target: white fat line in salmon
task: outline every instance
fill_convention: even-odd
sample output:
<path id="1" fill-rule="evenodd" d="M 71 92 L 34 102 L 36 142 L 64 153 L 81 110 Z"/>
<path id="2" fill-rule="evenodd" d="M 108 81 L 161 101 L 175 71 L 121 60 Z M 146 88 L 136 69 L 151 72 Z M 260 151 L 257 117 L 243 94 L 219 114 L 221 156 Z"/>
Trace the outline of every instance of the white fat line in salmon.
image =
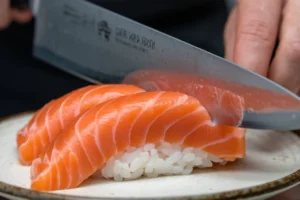
<path id="1" fill-rule="evenodd" d="M 193 111 L 177 119 L 172 123 L 167 126 L 166 127 L 166 131 L 165 129 L 166 133 L 170 128 L 178 123 L 183 120 L 190 116 L 199 112 L 199 113 L 204 112 L 206 112 L 205 108 L 202 106 L 200 107 L 199 107 Z"/>
<path id="2" fill-rule="evenodd" d="M 65 104 L 68 100 L 71 96 L 72 98 L 72 95 L 70 95 L 60 104 L 59 111 L 59 116 L 61 127 L 64 127 L 64 122 L 63 117 L 64 119 L 63 111 L 63 107 L 64 109 Z"/>
<path id="3" fill-rule="evenodd" d="M 199 124 L 185 135 L 181 141 L 180 140 L 179 144 L 183 144 L 187 137 L 196 131 L 203 126 L 208 125 L 210 125 L 212 123 L 211 120 L 207 120 L 203 121 L 203 122 Z"/>
<path id="4" fill-rule="evenodd" d="M 104 156 L 103 151 L 100 142 L 100 137 L 99 139 L 100 134 L 98 134 L 99 132 L 99 124 L 101 124 L 101 121 L 106 121 L 107 119 L 114 118 L 114 113 L 110 113 L 102 116 L 100 117 L 102 118 L 98 117 L 100 112 L 107 106 L 115 102 L 116 100 L 117 99 L 113 99 L 105 103 L 101 107 L 97 112 L 94 119 L 95 123 L 95 132 L 94 137 L 93 137 L 96 144 L 97 148 L 99 152 L 103 158 L 104 160 L 105 158 L 105 154 Z M 78 123 L 77 121 L 76 126 Z M 86 150 L 85 153 L 86 155 Z"/>
<path id="5" fill-rule="evenodd" d="M 168 126 L 167 127 L 164 133 L 163 139 L 163 141 L 168 130 L 174 126 L 181 121 L 191 116 L 191 115 L 203 112 L 206 112 L 205 108 L 201 106 L 202 107 L 199 107 L 195 110 L 185 115 L 180 118 L 179 118 L 172 123 Z M 180 142 L 183 143 L 184 139 L 183 141 Z M 200 124 L 201 126 L 203 125 L 201 124 Z"/>
<path id="6" fill-rule="evenodd" d="M 169 107 L 152 120 L 148 125 L 146 129 L 146 133 L 147 133 L 148 133 L 150 129 L 154 122 L 156 122 L 158 118 L 162 117 L 165 114 L 169 111 L 176 108 L 178 106 L 179 106 L 184 103 L 188 100 L 188 96 L 186 95 L 182 95 L 180 99 L 179 97 L 176 102 L 177 103 L 175 103 L 171 106 Z M 147 135 L 148 134 L 145 134 L 145 136 L 143 142 L 144 143 L 145 143 Z M 165 137 L 165 132 L 164 135 L 162 139 Z"/>
<path id="7" fill-rule="evenodd" d="M 37 159 L 33 160 L 32 165 L 34 165 L 35 163 L 36 162 L 45 163 L 47 164 L 47 168 L 45 169 L 34 179 L 32 180 L 34 181 L 38 179 L 43 176 L 49 172 L 50 176 L 50 189 L 52 186 L 52 178 L 53 174 L 51 170 L 51 166 L 55 167 L 57 171 L 58 172 L 60 171 L 58 166 L 57 165 L 57 161 L 60 159 L 62 159 L 65 165 L 64 166 L 66 170 L 68 173 L 68 185 L 70 186 L 72 182 L 71 169 L 69 164 L 69 168 L 67 168 L 67 165 L 63 156 L 63 153 L 54 148 L 52 152 L 51 151 L 50 160 L 47 154 L 44 156 L 42 161 L 41 158 L 35 158 Z M 60 186 L 60 174 L 56 172 L 56 179 L 53 180 L 57 180 L 56 185 Z M 37 172 L 33 170 L 37 168 L 35 168 L 31 167 L 31 175 L 35 175 L 36 173 Z M 66 145 L 68 146 L 69 154 L 74 154 L 72 155 L 76 157 L 76 156 L 71 150 L 69 146 L 70 145 Z M 81 173 L 80 176 L 82 177 Z"/>
<path id="8" fill-rule="evenodd" d="M 32 131 L 33 130 L 37 129 L 38 125 L 37 127 L 37 122 L 42 112 L 49 107 L 50 103 L 47 103 L 47 104 L 43 106 L 43 108 L 38 111 L 37 112 L 35 117 L 34 115 L 34 120 L 30 127 L 29 128 L 28 132 L 27 133 Z"/>
<path id="9" fill-rule="evenodd" d="M 132 130 L 135 125 L 137 121 L 145 111 L 149 108 L 151 108 L 151 105 L 155 105 L 155 104 L 160 97 L 164 94 L 164 92 L 160 92 L 153 98 L 148 100 L 147 105 L 146 103 L 146 107 L 145 104 L 140 105 L 143 107 L 139 114 L 134 120 L 130 127 L 129 132 L 129 141 L 128 145 L 130 145 L 131 141 L 131 136 Z M 147 133 L 148 133 L 151 126 L 157 119 L 160 115 L 157 116 L 157 117 L 152 120 L 152 122 L 150 122 L 145 130 L 145 132 L 143 142 L 143 144 L 146 140 Z"/>
<path id="10" fill-rule="evenodd" d="M 44 122 L 45 124 L 49 139 L 49 141 L 52 141 L 52 136 L 49 124 L 50 119 L 49 118 L 49 112 L 53 106 L 53 104 L 51 104 L 47 110 L 47 112 L 45 114 Z M 42 137 L 39 138 L 42 140 Z"/>
<path id="11" fill-rule="evenodd" d="M 59 173 L 56 173 L 57 175 L 56 174 L 57 178 L 56 180 L 58 181 L 56 181 L 57 183 L 57 187 L 60 187 L 61 181 L 61 177 L 59 172 L 60 170 L 57 164 L 57 161 L 60 156 L 55 156 L 54 161 L 54 167 L 57 169 L 55 170 Z"/>
<path id="12" fill-rule="evenodd" d="M 206 144 L 198 148 L 202 149 L 206 148 L 210 146 L 226 142 L 230 140 L 235 138 L 239 138 L 239 135 L 228 135 L 230 136 L 226 136 L 226 137 L 216 141 Z"/>
<path id="13" fill-rule="evenodd" d="M 78 116 L 80 114 L 81 106 L 83 101 L 86 97 L 88 95 L 93 92 L 97 90 L 103 90 L 101 89 L 109 87 L 109 85 L 102 85 L 104 86 L 97 87 L 87 92 L 81 97 L 80 96 L 79 105 L 78 104 L 77 108 L 74 113 L 75 116 Z M 107 96 L 103 97 L 103 95 L 102 95 L 100 100 L 98 101 L 101 102 L 103 98 L 104 100 L 106 97 Z"/>

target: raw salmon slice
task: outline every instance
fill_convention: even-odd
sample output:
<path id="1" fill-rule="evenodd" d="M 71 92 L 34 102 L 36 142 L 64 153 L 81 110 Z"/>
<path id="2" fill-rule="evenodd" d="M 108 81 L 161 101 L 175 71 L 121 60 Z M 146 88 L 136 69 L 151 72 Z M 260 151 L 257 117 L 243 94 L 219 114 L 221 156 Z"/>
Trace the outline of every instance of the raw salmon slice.
<path id="1" fill-rule="evenodd" d="M 166 91 L 181 92 L 194 97 L 197 98 L 206 109 L 209 113 L 213 121 L 218 124 L 234 126 L 238 127 L 241 123 L 243 118 L 244 104 L 244 98 L 229 91 L 222 88 L 222 85 L 214 83 L 209 80 L 202 79 L 198 77 L 190 76 L 183 74 L 159 71 L 157 70 L 141 70 L 129 74 L 123 81 L 123 83 L 136 85 L 148 91 Z"/>
<path id="2" fill-rule="evenodd" d="M 190 147 L 201 148 L 205 151 L 225 160 L 232 160 L 245 157 L 245 129 L 226 126 L 216 125 L 212 122 L 209 114 L 196 98 L 181 93 L 173 92 L 155 91 L 157 92 L 146 92 L 119 97 L 110 100 L 95 106 L 83 114 L 59 134 L 53 143 L 51 143 L 40 157 L 34 160 L 31 167 L 31 188 L 35 190 L 49 191 L 73 188 L 77 187 L 97 171 L 102 168 L 111 157 L 132 147 L 139 147 L 149 143 L 156 144 L 162 142 L 166 142 L 172 144 L 178 144 L 185 147 Z"/>
<path id="3" fill-rule="evenodd" d="M 144 92 L 144 90 L 136 86 L 124 84 L 110 85 L 92 85 L 77 89 L 57 99 L 53 100 L 37 111 L 27 125 L 18 132 L 17 137 L 17 144 L 21 163 L 25 165 L 30 165 L 33 160 L 38 157 L 51 142 L 55 140 L 56 136 L 71 122 L 82 113 L 94 106 L 105 101 L 118 97 L 130 94 Z"/>
<path id="4" fill-rule="evenodd" d="M 250 87 L 218 80 L 209 79 L 189 74 L 157 70 L 138 70 L 127 75 L 123 81 L 123 83 L 136 85 L 148 91 L 153 91 L 157 90 L 181 92 L 197 98 L 209 113 L 214 121 L 219 124 L 223 124 L 233 126 L 239 126 L 242 120 L 244 110 L 265 112 L 284 109 L 289 109 L 291 110 L 300 109 L 300 102 L 296 99 L 288 95 L 276 93 L 259 88 Z"/>

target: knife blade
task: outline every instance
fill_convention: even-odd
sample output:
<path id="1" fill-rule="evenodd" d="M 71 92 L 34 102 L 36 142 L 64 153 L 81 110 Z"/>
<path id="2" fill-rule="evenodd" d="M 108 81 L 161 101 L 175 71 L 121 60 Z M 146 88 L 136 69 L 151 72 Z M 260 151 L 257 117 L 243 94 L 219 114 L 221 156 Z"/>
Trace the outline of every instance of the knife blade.
<path id="1" fill-rule="evenodd" d="M 40 0 L 36 22 L 33 54 L 38 58 L 45 61 L 62 70 L 94 83 L 122 83 L 126 77 L 136 71 L 145 70 L 159 70 L 163 74 L 174 72 L 181 75 L 176 84 L 181 85 L 175 89 L 180 92 L 179 88 L 187 89 L 182 86 L 190 76 L 195 76 L 199 78 L 198 82 L 193 82 L 193 87 L 198 87 L 204 80 L 208 80 L 210 86 L 222 88 L 235 94 L 238 90 L 240 96 L 245 97 L 246 103 L 251 103 L 258 99 L 257 104 L 270 105 L 264 109 L 255 109 L 249 107 L 242 111 L 241 120 L 230 121 L 221 119 L 228 119 L 228 114 L 216 117 L 211 113 L 217 124 L 232 125 L 247 128 L 287 130 L 300 129 L 300 98 L 285 88 L 259 75 L 233 63 L 199 48 L 139 23 L 87 1 L 81 0 Z M 169 90 L 175 90 L 174 85 L 168 85 Z M 159 80 L 152 76 L 152 82 Z M 127 83 L 138 84 L 131 81 Z M 165 78 L 173 76 L 169 74 Z M 139 82 L 139 86 L 144 85 Z"/>

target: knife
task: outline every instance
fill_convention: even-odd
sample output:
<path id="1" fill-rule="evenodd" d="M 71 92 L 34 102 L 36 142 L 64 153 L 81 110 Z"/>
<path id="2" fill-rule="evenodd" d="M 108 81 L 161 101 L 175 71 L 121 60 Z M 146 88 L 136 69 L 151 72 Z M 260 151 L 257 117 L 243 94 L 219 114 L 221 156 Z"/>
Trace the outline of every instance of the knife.
<path id="1" fill-rule="evenodd" d="M 94 83 L 119 83 L 123 82 L 135 84 L 147 88 L 143 82 L 136 83 L 134 78 L 128 79 L 134 72 L 161 72 L 158 75 L 144 78 L 153 83 L 170 81 L 170 77 L 176 77 L 177 82 L 162 88 L 166 90 L 174 90 L 188 93 L 186 89 L 192 87 L 194 92 L 206 80 L 212 88 L 221 88 L 226 92 L 241 95 L 245 100 L 244 104 L 249 105 L 255 101 L 257 105 L 264 106 L 264 109 L 254 109 L 248 106 L 241 110 L 240 120 L 225 120 L 233 117 L 224 112 L 218 111 L 221 116 L 217 116 L 210 112 L 213 119 L 219 124 L 258 129 L 295 130 L 300 129 L 300 98 L 290 91 L 266 78 L 211 53 L 163 33 L 108 10 L 85 0 L 40 0 L 31 4 L 31 9 L 33 9 L 36 17 L 35 32 L 33 55 L 38 58 L 64 71 Z M 201 101 L 205 95 L 199 95 L 199 91 L 195 96 Z"/>

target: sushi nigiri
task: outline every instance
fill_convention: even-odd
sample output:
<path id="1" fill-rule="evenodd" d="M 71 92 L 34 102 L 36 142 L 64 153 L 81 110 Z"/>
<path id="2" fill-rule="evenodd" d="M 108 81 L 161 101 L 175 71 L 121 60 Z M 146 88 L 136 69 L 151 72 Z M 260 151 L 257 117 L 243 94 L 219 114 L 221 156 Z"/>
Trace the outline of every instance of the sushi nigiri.
<path id="1" fill-rule="evenodd" d="M 17 144 L 20 161 L 23 165 L 30 165 L 33 159 L 37 158 L 50 143 L 55 140 L 56 136 L 74 119 L 78 116 L 97 104 L 124 95 L 145 92 L 141 88 L 131 85 L 121 84 L 109 85 L 92 85 L 77 89 L 57 99 L 53 100 L 37 111 L 27 125 L 18 132 L 17 137 Z"/>
<path id="2" fill-rule="evenodd" d="M 213 162 L 221 163 L 245 157 L 245 129 L 228 126 L 217 125 L 212 122 L 209 114 L 197 99 L 182 93 L 174 92 L 156 91 L 154 92 L 145 92 L 118 97 L 104 102 L 93 107 L 81 115 L 75 120 L 58 135 L 54 142 L 49 145 L 41 156 L 34 160 L 31 167 L 31 186 L 32 190 L 49 191 L 76 188 L 85 180 L 99 172 L 105 177 L 120 181 L 124 179 L 134 179 L 144 175 L 152 178 L 159 175 L 186 174 L 192 173 L 193 167 L 211 167 Z"/>

